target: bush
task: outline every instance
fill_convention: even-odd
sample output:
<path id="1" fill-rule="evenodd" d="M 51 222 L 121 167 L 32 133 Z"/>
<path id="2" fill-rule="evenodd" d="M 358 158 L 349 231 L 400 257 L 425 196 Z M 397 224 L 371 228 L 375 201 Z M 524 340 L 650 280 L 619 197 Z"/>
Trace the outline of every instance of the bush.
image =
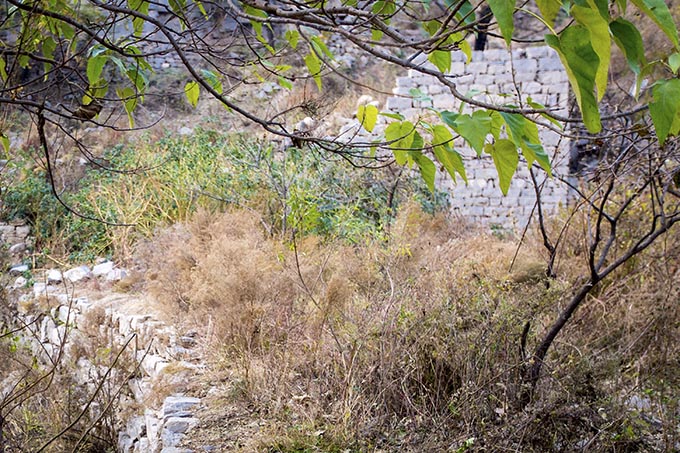
<path id="1" fill-rule="evenodd" d="M 225 401 L 251 409 L 262 430 L 238 434 L 251 440 L 238 451 L 455 451 L 502 448 L 529 452 L 571 451 L 588 441 L 593 451 L 656 451 L 662 443 L 659 426 L 627 407 L 627 397 L 640 385 L 651 390 L 649 402 L 671 434 L 678 372 L 676 337 L 680 312 L 668 304 L 677 298 L 677 289 L 662 293 L 666 318 L 648 307 L 658 302 L 648 297 L 664 265 L 654 266 L 654 280 L 645 272 L 628 276 L 633 283 L 622 298 L 612 287 L 580 311 L 580 320 L 570 327 L 550 358 L 551 370 L 540 386 L 538 402 L 522 410 L 518 403 L 524 359 L 520 345 L 526 321 L 532 322 L 527 341 L 530 345 L 556 310 L 570 296 L 572 281 L 547 279 L 539 252 L 526 245 L 520 250 L 511 273 L 507 266 L 517 252 L 516 245 L 490 235 L 468 234 L 471 229 L 428 214 L 413 204 L 402 206 L 386 240 L 350 244 L 309 235 L 294 242 L 295 247 L 257 231 L 258 216 L 240 210 L 216 216 L 206 212 L 157 236 L 144 259 L 154 271 L 149 287 L 165 308 L 204 333 L 210 341 L 211 372 L 207 380 L 221 389 L 207 398 L 208 418 L 224 419 Z M 201 442 L 220 445 L 219 428 L 215 439 L 206 440 L 207 430 L 200 430 Z M 633 370 L 619 365 L 622 356 L 626 363 L 640 361 Z"/>
<path id="2" fill-rule="evenodd" d="M 351 167 L 344 159 L 323 157 L 312 150 L 291 148 L 284 152 L 274 150 L 270 145 L 237 135 L 227 135 L 200 129 L 194 136 L 140 142 L 134 148 L 119 146 L 107 150 L 97 162 L 110 170 L 95 166 L 81 175 L 75 171 L 61 197 L 75 212 L 89 218 L 82 218 L 64 208 L 53 196 L 44 169 L 33 169 L 27 156 L 16 160 L 14 175 L 21 174 L 9 186 L 4 200 L 3 219 L 24 219 L 33 226 L 38 246 L 68 256 L 73 260 L 83 260 L 103 255 L 129 256 L 133 244 L 141 237 L 151 237 L 158 228 L 186 220 L 199 208 L 222 210 L 235 206 L 256 211 L 270 235 L 288 237 L 294 232 L 299 235 L 313 234 L 329 238 L 340 238 L 354 243 L 384 234 L 396 206 L 414 196 L 433 212 L 445 206 L 445 197 L 440 194 L 431 195 L 419 180 L 404 177 L 398 182 L 388 169 L 372 170 Z"/>

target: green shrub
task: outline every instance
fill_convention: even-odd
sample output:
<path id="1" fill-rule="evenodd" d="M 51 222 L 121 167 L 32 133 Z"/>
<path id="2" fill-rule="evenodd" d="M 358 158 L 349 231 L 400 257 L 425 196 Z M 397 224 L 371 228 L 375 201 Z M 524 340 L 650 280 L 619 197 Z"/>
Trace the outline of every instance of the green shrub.
<path id="1" fill-rule="evenodd" d="M 70 212 L 54 198 L 44 170 L 32 170 L 28 155 L 16 160 L 15 168 L 22 176 L 10 184 L 4 198 L 3 219 L 24 219 L 33 226 L 37 246 L 79 261 L 110 254 L 127 255 L 138 237 L 150 237 L 158 228 L 188 219 L 199 207 L 211 210 L 223 210 L 230 206 L 238 206 L 259 213 L 262 223 L 272 235 L 289 238 L 292 232 L 301 235 L 311 234 L 358 243 L 368 238 L 383 238 L 395 207 L 406 199 L 416 198 L 426 211 L 434 212 L 445 207 L 445 196 L 430 194 L 420 180 L 404 177 L 395 185 L 395 176 L 387 169 L 375 170 L 351 167 L 342 157 L 307 149 L 275 150 L 271 144 L 235 134 L 223 134 L 208 130 L 198 130 L 196 134 L 188 137 L 167 137 L 155 142 L 142 140 L 134 147 L 120 145 L 107 150 L 99 161 L 105 169 L 95 166 L 67 184 L 70 189 L 59 196 L 79 216 Z"/>

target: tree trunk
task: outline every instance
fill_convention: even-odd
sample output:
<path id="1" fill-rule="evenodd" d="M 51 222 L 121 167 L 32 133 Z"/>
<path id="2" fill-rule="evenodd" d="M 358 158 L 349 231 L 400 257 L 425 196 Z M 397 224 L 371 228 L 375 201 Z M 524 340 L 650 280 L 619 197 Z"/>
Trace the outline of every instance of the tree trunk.
<path id="1" fill-rule="evenodd" d="M 524 386 L 520 396 L 520 403 L 523 408 L 530 402 L 541 375 L 542 368 L 546 355 L 554 340 L 564 327 L 578 307 L 582 304 L 588 294 L 595 286 L 599 280 L 591 277 L 572 298 L 566 308 L 561 312 L 531 356 L 524 377 Z"/>

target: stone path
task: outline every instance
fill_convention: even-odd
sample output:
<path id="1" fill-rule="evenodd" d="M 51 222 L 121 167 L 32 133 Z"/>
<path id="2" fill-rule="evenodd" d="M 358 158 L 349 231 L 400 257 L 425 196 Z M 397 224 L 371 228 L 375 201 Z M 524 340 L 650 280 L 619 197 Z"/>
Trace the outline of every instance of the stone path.
<path id="1" fill-rule="evenodd" d="M 75 380 L 91 392 L 102 375 L 102 364 L 96 354 L 89 356 L 81 351 L 99 351 L 108 347 L 110 351 L 127 350 L 120 354 L 130 360 L 126 367 L 135 369 L 121 385 L 120 405 L 130 408 L 138 408 L 121 428 L 118 437 L 118 451 L 125 453 L 189 453 L 193 450 L 178 447 L 183 435 L 198 423 L 195 413 L 201 406 L 200 399 L 185 395 L 186 384 L 190 377 L 202 372 L 203 367 L 198 349 L 196 332 L 180 332 L 163 322 L 153 302 L 139 295 L 115 292 L 114 284 L 128 275 L 127 270 L 116 267 L 113 262 L 103 262 L 91 269 L 82 266 L 63 272 L 53 269 L 34 274 L 35 283 L 28 288 L 27 269 L 15 267 L 9 273 L 14 275 L 14 281 L 10 288 L 17 300 L 20 321 L 26 325 L 24 339 L 36 355 L 46 362 L 57 356 L 62 348 L 67 358 L 76 364 Z"/>

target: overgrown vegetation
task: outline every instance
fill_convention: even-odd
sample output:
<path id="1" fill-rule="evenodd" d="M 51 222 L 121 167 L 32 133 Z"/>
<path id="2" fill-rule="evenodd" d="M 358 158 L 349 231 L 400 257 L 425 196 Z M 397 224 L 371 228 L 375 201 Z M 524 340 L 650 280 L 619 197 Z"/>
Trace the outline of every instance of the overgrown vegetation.
<path id="1" fill-rule="evenodd" d="M 71 261 L 90 261 L 99 256 L 129 257 L 132 246 L 137 239 L 151 236 L 157 229 L 189 218 L 199 208 L 215 210 L 236 206 L 259 213 L 260 220 L 270 235 L 288 237 L 292 231 L 357 242 L 384 234 L 398 205 L 408 198 L 418 199 L 426 210 L 433 212 L 445 206 L 446 198 L 441 194 L 431 194 L 421 182 L 390 169 L 373 170 L 350 167 L 342 158 L 329 159 L 309 149 L 276 150 L 272 145 L 237 135 L 227 135 L 208 130 L 199 130 L 195 135 L 184 137 L 166 137 L 159 140 L 145 139 L 134 146 L 119 145 L 106 150 L 100 158 L 91 158 L 87 170 L 72 157 L 64 157 L 55 171 L 59 196 L 73 212 L 69 212 L 52 194 L 45 163 L 31 158 L 35 150 L 29 150 L 8 163 L 3 175 L 7 189 L 3 197 L 2 220 L 23 220 L 32 225 L 38 250 L 60 256 L 68 256 Z"/>
<path id="2" fill-rule="evenodd" d="M 496 451 L 573 451 L 585 448 L 590 451 L 672 451 L 677 441 L 678 374 L 677 343 L 679 321 L 676 255 L 667 253 L 680 238 L 672 236 L 667 243 L 644 255 L 620 280 L 597 291 L 554 349 L 536 402 L 522 410 L 516 399 L 522 385 L 522 328 L 529 318 L 537 325 L 527 342 L 539 340 L 560 305 L 568 301 L 580 255 L 578 242 L 566 247 L 558 279 L 548 280 L 534 237 L 520 251 L 511 272 L 508 267 L 517 249 L 512 243 L 478 233 L 411 205 L 401 210 L 386 243 L 378 240 L 355 245 L 317 240 L 313 235 L 292 244 L 268 238 L 258 226 L 258 216 L 240 210 L 216 216 L 205 212 L 159 236 L 145 258 L 155 270 L 148 287 L 181 322 L 196 326 L 211 338 L 211 373 L 197 391 L 213 386 L 197 437 L 187 442 L 193 447 L 213 443 L 228 451 L 312 452 L 317 451 Z M 236 417 L 263 421 L 232 425 L 233 406 L 251 409 Z M 224 438 L 225 425 L 235 430 Z"/>

